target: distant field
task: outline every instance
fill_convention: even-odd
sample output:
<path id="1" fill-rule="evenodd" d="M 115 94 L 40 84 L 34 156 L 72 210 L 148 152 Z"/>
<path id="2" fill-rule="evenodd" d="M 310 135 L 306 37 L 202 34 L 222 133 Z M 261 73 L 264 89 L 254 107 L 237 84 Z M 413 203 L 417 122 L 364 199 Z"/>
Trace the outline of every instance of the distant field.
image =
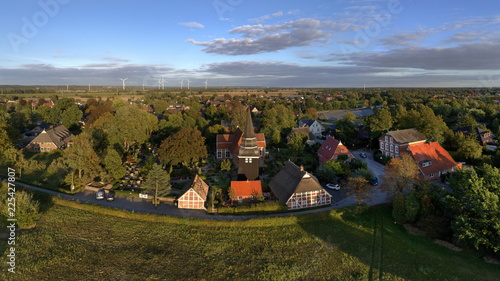
<path id="1" fill-rule="evenodd" d="M 481 259 L 466 253 L 457 253 L 432 243 L 427 239 L 410 235 L 400 226 L 393 224 L 387 208 L 361 209 L 352 208 L 309 215 L 258 219 L 231 222 L 196 220 L 144 214 L 137 214 L 91 205 L 82 205 L 73 202 L 58 200 L 44 214 L 35 229 L 18 232 L 16 248 L 17 271 L 15 275 L 6 272 L 5 254 L 6 242 L 3 238 L 0 245 L 3 254 L 0 263 L 0 280 L 228 280 L 368 280 L 369 274 L 378 280 L 379 269 L 383 268 L 383 280 L 497 280 L 500 275 L 500 267 L 484 263 Z M 384 225 L 383 244 L 378 238 L 374 240 L 373 227 L 376 216 L 380 225 Z M 380 264 L 380 248 L 383 258 Z"/>

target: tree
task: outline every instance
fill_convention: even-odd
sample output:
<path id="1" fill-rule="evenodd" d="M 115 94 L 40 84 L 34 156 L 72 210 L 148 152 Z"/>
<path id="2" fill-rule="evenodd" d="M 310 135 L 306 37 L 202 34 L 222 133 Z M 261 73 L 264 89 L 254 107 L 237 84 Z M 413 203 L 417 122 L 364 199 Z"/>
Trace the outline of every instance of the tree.
<path id="1" fill-rule="evenodd" d="M 358 130 L 356 125 L 350 121 L 350 118 L 345 117 L 347 118 L 340 119 L 335 122 L 336 128 L 336 138 L 341 140 L 344 144 L 352 144 L 353 140 L 357 139 Z"/>
<path id="2" fill-rule="evenodd" d="M 394 220 L 398 223 L 404 223 L 406 219 L 405 208 L 405 201 L 402 192 L 398 191 L 397 191 L 394 196 L 392 214 Z"/>
<path id="3" fill-rule="evenodd" d="M 78 184 L 81 185 L 85 182 L 90 181 L 99 174 L 100 168 L 99 164 L 100 160 L 99 158 L 93 149 L 92 142 L 86 134 L 80 134 L 73 139 L 73 144 L 68 148 L 64 152 L 63 156 L 68 166 L 74 170 L 78 171 Z"/>
<path id="4" fill-rule="evenodd" d="M 168 195 L 170 191 L 170 176 L 159 164 L 153 164 L 153 168 L 149 171 L 147 179 L 144 181 L 143 186 L 146 190 L 150 191 L 154 191 L 154 199 L 153 203 L 156 209 L 159 202 L 158 197 L 162 197 Z"/>
<path id="5" fill-rule="evenodd" d="M 4 159 L 4 152 L 12 147 L 11 141 L 6 130 L 0 124 L 0 159 Z"/>
<path id="6" fill-rule="evenodd" d="M 108 173 L 115 182 L 119 181 L 125 174 L 126 173 L 126 169 L 123 165 L 123 163 L 122 159 L 119 154 L 116 150 L 112 148 L 108 148 L 105 158 L 104 157 L 105 168 Z"/>
<path id="7" fill-rule="evenodd" d="M 40 217 L 39 208 L 39 202 L 33 199 L 33 194 L 21 190 L 16 192 L 15 197 L 16 201 L 15 207 L 16 211 L 15 215 L 17 220 L 16 223 L 20 229 L 30 228 L 34 226 L 36 222 Z M 9 217 L 8 211 L 10 206 L 8 206 L 7 196 L 7 188 L 6 183 L 2 183 L 2 188 L 3 192 L 1 192 L 2 196 L 0 203 L 0 211 L 4 216 Z"/>
<path id="8" fill-rule="evenodd" d="M 459 141 L 457 142 L 458 146 L 457 152 L 460 157 L 465 160 L 473 160 L 481 158 L 483 149 L 482 147 L 474 138 L 470 137 L 466 137 L 459 133 L 458 135 Z"/>
<path id="9" fill-rule="evenodd" d="M 28 164 L 28 160 L 25 157 L 22 150 L 18 150 L 13 147 L 11 147 L 4 151 L 5 160 L 15 167 L 19 175 L 20 180 L 21 179 L 23 170 L 27 168 Z"/>
<path id="10" fill-rule="evenodd" d="M 83 113 L 82 112 L 78 107 L 78 106 L 74 104 L 68 108 L 64 111 L 62 112 L 61 117 L 61 121 L 64 126 L 68 128 L 69 128 L 73 125 L 78 123 L 82 118 Z"/>
<path id="11" fill-rule="evenodd" d="M 391 114 L 388 108 L 384 107 L 373 115 L 367 118 L 367 124 L 373 138 L 376 138 L 386 131 L 387 131 L 392 128 L 393 124 L 393 119 Z"/>
<path id="12" fill-rule="evenodd" d="M 409 222 L 413 222 L 416 220 L 420 210 L 420 204 L 417 198 L 414 193 L 415 192 L 409 192 L 405 198 L 404 202 L 405 212 L 405 221 Z"/>
<path id="13" fill-rule="evenodd" d="M 306 142 L 308 137 L 307 135 L 303 133 L 294 132 L 292 133 L 291 133 L 289 141 L 287 145 L 290 151 L 291 152 L 295 155 L 299 155 L 303 153 L 304 149 L 305 142 Z"/>
<path id="14" fill-rule="evenodd" d="M 358 204 L 361 204 L 364 200 L 368 198 L 370 194 L 370 186 L 365 178 L 361 176 L 357 176 L 353 177 L 349 177 L 348 179 L 348 183 L 346 187 L 348 191 L 347 192 L 348 196 L 354 195 L 355 199 Z"/>
<path id="15" fill-rule="evenodd" d="M 198 161 L 207 157 L 208 156 L 205 144 L 205 138 L 202 136 L 200 131 L 196 129 L 186 128 L 181 128 L 178 132 L 164 140 L 159 147 L 159 157 L 162 162 L 167 165 L 176 165 L 181 163 L 185 165 L 193 164 Z"/>
<path id="16" fill-rule="evenodd" d="M 452 174 L 450 178 L 450 186 L 453 191 L 446 198 L 447 205 L 454 214 L 454 218 L 452 222 L 452 227 L 455 237 L 462 241 L 470 244 L 477 249 L 481 248 L 485 248 L 496 252 L 500 250 L 500 192 L 497 183 L 500 182 L 500 170 L 485 164 L 484 168 L 477 171 L 473 168 L 460 170 Z"/>
<path id="17" fill-rule="evenodd" d="M 385 167 L 384 184 L 383 188 L 388 192 L 393 194 L 396 191 L 403 192 L 409 187 L 411 183 L 418 179 L 419 179 L 419 172 L 418 167 L 411 156 L 407 154 L 402 154 L 402 158 L 393 158 L 389 161 Z"/>
<path id="18" fill-rule="evenodd" d="M 122 145 L 125 150 L 129 151 L 132 146 L 139 146 L 145 142 L 149 138 L 151 134 L 157 127 L 157 118 L 151 114 L 134 106 L 126 105 L 127 106 L 122 106 L 117 109 L 115 117 L 112 119 L 108 134 L 108 137 L 111 144 L 117 143 Z"/>

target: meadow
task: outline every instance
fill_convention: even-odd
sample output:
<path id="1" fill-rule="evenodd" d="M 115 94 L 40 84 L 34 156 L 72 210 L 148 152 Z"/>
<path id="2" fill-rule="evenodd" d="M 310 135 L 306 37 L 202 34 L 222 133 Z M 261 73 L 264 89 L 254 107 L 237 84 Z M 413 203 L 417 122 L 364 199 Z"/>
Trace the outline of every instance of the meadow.
<path id="1" fill-rule="evenodd" d="M 429 239 L 408 234 L 402 226 L 393 224 L 388 207 L 381 206 L 373 208 L 356 207 L 327 211 L 315 214 L 253 219 L 245 221 L 209 221 L 129 212 L 53 198 L 53 204 L 43 204 L 42 216 L 34 229 L 18 231 L 16 247 L 17 274 L 8 273 L 5 260 L 7 247 L 5 239 L 1 239 L 0 280 L 221 280 L 368 280 L 382 276 L 384 280 L 497 280 L 500 275 L 500 267 L 483 262 L 480 256 L 469 251 L 456 252 L 432 243 Z"/>

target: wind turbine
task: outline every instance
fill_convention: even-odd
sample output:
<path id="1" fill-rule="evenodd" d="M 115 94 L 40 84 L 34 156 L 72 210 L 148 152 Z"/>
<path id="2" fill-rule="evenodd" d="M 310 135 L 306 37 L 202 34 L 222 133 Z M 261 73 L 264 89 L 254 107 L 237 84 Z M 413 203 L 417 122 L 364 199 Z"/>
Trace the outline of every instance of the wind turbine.
<path id="1" fill-rule="evenodd" d="M 123 78 L 125 79 L 120 78 L 118 79 L 122 80 L 123 90 L 125 90 L 125 81 L 129 78 Z"/>
<path id="2" fill-rule="evenodd" d="M 160 89 L 162 82 L 162 81 L 160 78 L 158 81 L 158 89 Z"/>
<path id="3" fill-rule="evenodd" d="M 162 84 L 162 88 L 163 90 L 166 82 L 163 76 L 162 76 L 161 80 Z"/>
<path id="4" fill-rule="evenodd" d="M 181 86 L 181 91 L 183 89 L 183 85 L 184 81 L 183 80 L 179 82 Z"/>
<path id="5" fill-rule="evenodd" d="M 192 82 L 188 79 L 187 81 L 188 85 L 188 91 L 190 88 L 190 82 Z"/>
<path id="6" fill-rule="evenodd" d="M 208 85 L 208 79 L 204 82 L 205 86 L 205 89 L 207 89 Z"/>

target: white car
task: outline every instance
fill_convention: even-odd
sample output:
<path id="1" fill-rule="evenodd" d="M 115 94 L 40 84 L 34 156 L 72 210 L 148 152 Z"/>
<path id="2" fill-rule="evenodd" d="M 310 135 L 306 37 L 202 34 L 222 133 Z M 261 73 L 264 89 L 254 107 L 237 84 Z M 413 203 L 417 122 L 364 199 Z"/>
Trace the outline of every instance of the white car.
<path id="1" fill-rule="evenodd" d="M 340 190 L 340 185 L 338 184 L 334 184 L 328 183 L 330 184 L 326 184 L 326 187 L 333 190 Z"/>

